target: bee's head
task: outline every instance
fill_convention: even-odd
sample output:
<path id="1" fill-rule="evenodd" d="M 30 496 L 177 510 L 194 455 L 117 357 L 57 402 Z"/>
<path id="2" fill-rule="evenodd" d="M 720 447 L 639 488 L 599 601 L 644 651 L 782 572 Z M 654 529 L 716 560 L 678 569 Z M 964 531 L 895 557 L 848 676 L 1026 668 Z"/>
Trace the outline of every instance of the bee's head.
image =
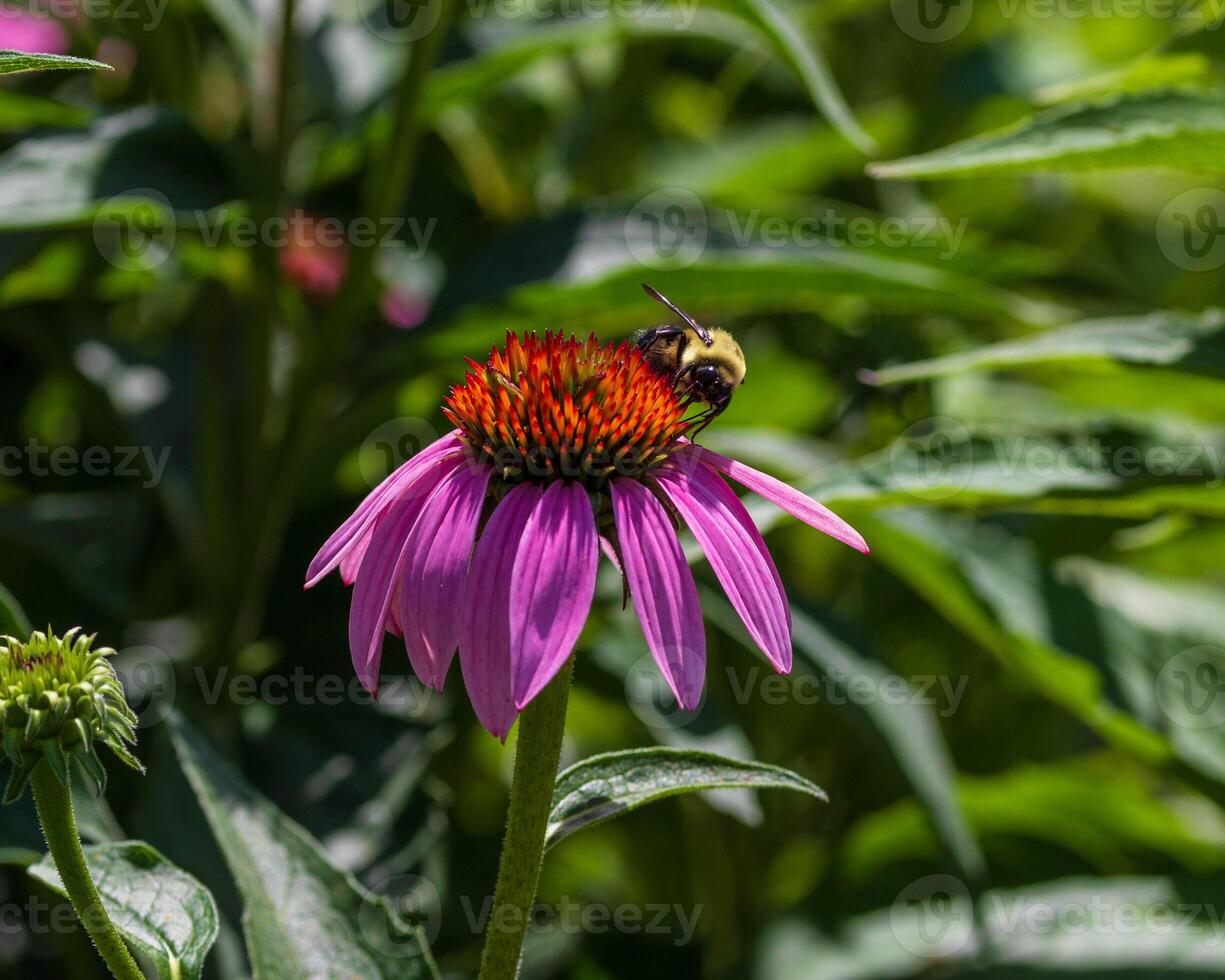
<path id="1" fill-rule="evenodd" d="M 695 367 L 692 373 L 692 397 L 708 405 L 718 413 L 724 411 L 730 402 L 735 386 L 728 377 L 726 370 L 714 363 L 704 363 Z"/>

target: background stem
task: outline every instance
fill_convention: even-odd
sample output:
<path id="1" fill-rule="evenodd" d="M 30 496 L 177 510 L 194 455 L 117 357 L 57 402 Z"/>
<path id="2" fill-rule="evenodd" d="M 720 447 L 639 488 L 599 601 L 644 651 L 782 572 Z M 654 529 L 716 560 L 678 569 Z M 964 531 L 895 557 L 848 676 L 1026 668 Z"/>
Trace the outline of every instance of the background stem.
<path id="1" fill-rule="evenodd" d="M 421 108 L 422 95 L 428 75 L 437 63 L 458 0 L 442 0 L 437 23 L 425 35 L 413 41 L 395 96 L 387 143 L 369 165 L 361 194 L 362 215 L 375 221 L 380 229 L 384 221 L 401 213 L 414 178 L 426 121 Z M 324 325 L 329 338 L 341 343 L 366 312 L 373 296 L 378 246 L 352 248 L 348 272 Z"/>
<path id="2" fill-rule="evenodd" d="M 506 831 L 478 980 L 513 980 L 517 976 L 526 932 L 542 866 L 547 822 L 561 754 L 567 705 L 574 660 L 573 655 L 553 680 L 521 714 Z"/>
<path id="3" fill-rule="evenodd" d="M 144 975 L 114 927 L 102 904 L 87 867 L 76 824 L 69 787 L 60 783 L 48 764 L 41 762 L 33 769 L 30 780 L 42 830 L 57 871 L 75 911 L 112 974 L 120 980 L 144 980 Z"/>

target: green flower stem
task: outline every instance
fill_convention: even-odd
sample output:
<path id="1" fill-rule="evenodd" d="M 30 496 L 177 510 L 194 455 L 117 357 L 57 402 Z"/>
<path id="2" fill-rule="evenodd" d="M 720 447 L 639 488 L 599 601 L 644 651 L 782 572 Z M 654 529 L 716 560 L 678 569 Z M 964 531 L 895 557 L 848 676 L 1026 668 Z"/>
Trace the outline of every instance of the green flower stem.
<path id="1" fill-rule="evenodd" d="M 144 975 L 115 929 L 104 908 L 88 871 L 76 824 L 69 787 L 61 783 L 47 762 L 41 762 L 34 768 L 30 779 L 41 827 L 57 871 L 79 918 L 114 977 L 120 980 L 144 980 Z"/>
<path id="2" fill-rule="evenodd" d="M 514 980 L 518 973 L 526 933 L 542 867 L 547 821 L 559 766 L 574 658 L 570 658 L 555 678 L 521 714 L 507 822 L 497 882 L 480 969 L 479 980 Z"/>

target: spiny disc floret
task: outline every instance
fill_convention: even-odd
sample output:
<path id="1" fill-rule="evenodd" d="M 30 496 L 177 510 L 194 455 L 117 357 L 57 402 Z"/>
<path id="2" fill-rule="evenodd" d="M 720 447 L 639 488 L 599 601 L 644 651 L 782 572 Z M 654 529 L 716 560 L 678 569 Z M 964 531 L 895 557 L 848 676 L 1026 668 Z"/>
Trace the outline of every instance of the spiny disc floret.
<path id="1" fill-rule="evenodd" d="M 492 464 L 506 483 L 573 479 L 598 489 L 612 476 L 639 478 L 669 457 L 687 428 L 683 419 L 686 407 L 670 380 L 650 366 L 637 349 L 628 344 L 602 343 L 593 335 L 585 341 L 546 332 L 545 336 L 508 334 L 504 348 L 494 348 L 485 364 L 469 361 L 470 369 L 463 382 L 452 389 L 443 410 L 483 461 Z"/>
<path id="2" fill-rule="evenodd" d="M 107 775 L 95 751 L 99 741 L 109 746 L 123 762 L 142 772 L 143 768 L 126 747 L 135 743 L 136 716 L 127 704 L 120 681 L 108 659 L 115 651 L 109 648 L 92 648 L 94 637 L 81 635 L 78 627 L 57 638 L 49 628 L 23 642 L 11 636 L 0 637 L 0 725 L 4 754 L 13 766 L 4 796 L 5 804 L 17 800 L 36 765 L 46 762 L 63 785 L 68 783 L 70 763 L 75 761 L 102 792 Z"/>

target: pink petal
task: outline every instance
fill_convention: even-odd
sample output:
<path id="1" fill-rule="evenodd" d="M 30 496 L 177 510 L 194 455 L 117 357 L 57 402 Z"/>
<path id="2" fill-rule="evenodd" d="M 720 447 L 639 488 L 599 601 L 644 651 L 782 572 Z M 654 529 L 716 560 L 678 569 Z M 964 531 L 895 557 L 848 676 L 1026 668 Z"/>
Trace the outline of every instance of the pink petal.
<path id="1" fill-rule="evenodd" d="M 697 539 L 729 598 L 754 640 L 779 672 L 789 672 L 792 663 L 790 609 L 776 569 L 762 538 L 735 493 L 715 471 L 703 465 L 684 470 L 664 466 L 655 472 L 657 480 Z"/>
<path id="2" fill-rule="evenodd" d="M 355 670 L 363 686 L 373 694 L 377 689 L 379 667 L 384 632 L 387 627 L 394 593 L 407 554 L 406 547 L 409 534 L 428 496 L 439 482 L 465 463 L 464 457 L 457 456 L 437 462 L 410 486 L 405 495 L 394 500 L 375 529 L 359 571 L 352 596 L 349 623 L 349 644 Z"/>
<path id="3" fill-rule="evenodd" d="M 583 485 L 556 481 L 543 494 L 524 530 L 513 571 L 510 595 L 510 656 L 515 707 L 521 710 L 545 687 L 570 656 L 588 616 L 594 594 L 599 551 L 597 530 L 591 504 Z"/>
<path id="4" fill-rule="evenodd" d="M 374 532 L 374 527 L 372 525 L 348 551 L 339 563 L 339 569 L 343 584 L 350 587 L 356 580 L 361 563 L 365 555 Z"/>
<path id="5" fill-rule="evenodd" d="M 863 538 L 853 527 L 815 500 L 776 478 L 740 462 L 699 446 L 690 444 L 679 451 L 678 455 L 691 455 L 765 498 L 798 519 L 863 553 L 869 553 L 869 548 Z"/>
<path id="6" fill-rule="evenodd" d="M 426 447 L 392 473 L 367 496 L 349 518 L 330 536 L 310 563 L 307 573 L 305 587 L 312 587 L 333 570 L 359 544 L 378 516 L 392 501 L 404 493 L 433 464 L 442 459 L 459 453 L 463 445 L 456 430 Z"/>
<path id="7" fill-rule="evenodd" d="M 512 577 L 520 539 L 542 492 L 533 484 L 521 484 L 510 491 L 493 512 L 479 540 L 470 566 L 460 613 L 460 633 L 459 654 L 464 681 L 475 712 L 482 725 L 492 734 L 504 741 L 516 717 L 511 676 L 510 647 L 510 601 Z"/>
<path id="8" fill-rule="evenodd" d="M 440 691 L 459 641 L 459 621 L 456 610 L 460 602 L 486 493 L 494 469 L 485 465 L 460 466 L 432 493 L 411 533 L 407 547 L 409 556 L 403 570 L 398 608 L 399 622 L 403 625 L 406 650 L 414 671 L 423 683 Z"/>
<path id="9" fill-rule="evenodd" d="M 403 629 L 399 617 L 398 611 L 400 604 L 400 587 L 397 585 L 392 597 L 385 623 L 385 631 L 399 638 L 403 637 Z"/>
<path id="10" fill-rule="evenodd" d="M 679 705 L 690 711 L 698 707 L 704 680 L 706 655 L 704 626 L 693 576 L 666 510 L 650 491 L 636 481 L 618 477 L 611 482 L 613 512 L 625 568 L 635 608 L 650 650 Z"/>

